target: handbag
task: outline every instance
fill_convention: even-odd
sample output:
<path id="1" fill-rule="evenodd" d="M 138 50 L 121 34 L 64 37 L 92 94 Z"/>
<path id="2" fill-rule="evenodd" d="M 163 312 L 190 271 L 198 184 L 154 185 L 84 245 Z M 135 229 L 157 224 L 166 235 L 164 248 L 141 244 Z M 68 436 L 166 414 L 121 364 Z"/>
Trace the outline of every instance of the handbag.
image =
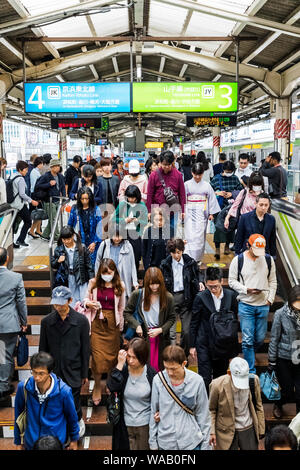
<path id="1" fill-rule="evenodd" d="M 33 221 L 42 220 L 47 220 L 48 218 L 48 216 L 46 212 L 43 208 L 39 208 L 34 210 L 31 212 L 31 218 Z"/>
<path id="2" fill-rule="evenodd" d="M 20 367 L 24 366 L 27 362 L 29 353 L 28 340 L 25 334 L 21 333 L 19 337 L 17 348 L 17 363 L 18 367 Z"/>
<path id="3" fill-rule="evenodd" d="M 242 208 L 246 196 L 247 190 L 248 189 L 244 189 L 244 193 L 242 198 L 237 209 L 237 212 L 235 217 L 231 217 L 230 216 L 228 229 L 227 230 L 224 226 L 225 219 L 227 216 L 229 211 L 233 204 L 233 203 L 226 206 L 220 211 L 218 215 L 216 220 L 215 225 L 217 229 L 226 233 L 229 233 L 235 231 L 237 227 L 239 221 L 241 208 Z"/>
<path id="4" fill-rule="evenodd" d="M 21 439 L 21 443 L 23 446 L 24 440 L 24 436 L 26 428 L 27 420 L 27 393 L 26 386 L 29 379 L 29 377 L 24 383 L 24 397 L 25 401 L 24 406 L 24 410 L 21 412 L 16 420 L 16 423 L 19 429 Z"/>
<path id="5" fill-rule="evenodd" d="M 141 325 L 142 321 L 142 320 L 138 312 L 141 297 L 142 289 L 139 289 L 139 293 L 138 298 L 133 316 Z M 136 333 L 136 329 L 135 329 L 131 327 L 127 328 L 124 338 L 129 341 L 130 340 L 134 337 Z"/>
<path id="6" fill-rule="evenodd" d="M 164 194 L 166 202 L 168 206 L 172 206 L 176 204 L 179 204 L 179 200 L 177 196 L 174 193 L 172 188 L 171 187 L 167 187 L 163 178 L 161 174 L 160 170 L 156 170 L 158 177 L 159 178 L 164 190 Z"/>
<path id="7" fill-rule="evenodd" d="M 267 370 L 266 372 L 263 372 L 260 376 L 260 386 L 263 393 L 266 397 L 268 400 L 275 401 L 280 399 L 281 397 L 280 386 L 274 371 L 270 374 Z"/>
<path id="8" fill-rule="evenodd" d="M 107 401 L 106 405 L 107 411 L 107 423 L 110 424 L 114 425 L 114 426 L 118 424 L 120 420 L 120 397 L 118 392 L 112 392 L 111 394 L 107 396 Z"/>

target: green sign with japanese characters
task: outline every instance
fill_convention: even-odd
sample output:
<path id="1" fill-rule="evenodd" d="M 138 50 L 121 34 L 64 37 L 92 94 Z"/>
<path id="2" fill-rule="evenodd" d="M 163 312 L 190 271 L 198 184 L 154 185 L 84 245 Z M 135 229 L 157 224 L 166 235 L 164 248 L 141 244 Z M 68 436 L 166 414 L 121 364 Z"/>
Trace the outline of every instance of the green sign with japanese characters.
<path id="1" fill-rule="evenodd" d="M 170 83 L 166 82 L 161 82 L 155 83 L 150 82 L 146 83 L 132 83 L 132 100 L 133 112 L 207 112 L 230 111 L 237 111 L 238 107 L 238 86 L 237 82 L 227 83 L 201 82 Z"/>

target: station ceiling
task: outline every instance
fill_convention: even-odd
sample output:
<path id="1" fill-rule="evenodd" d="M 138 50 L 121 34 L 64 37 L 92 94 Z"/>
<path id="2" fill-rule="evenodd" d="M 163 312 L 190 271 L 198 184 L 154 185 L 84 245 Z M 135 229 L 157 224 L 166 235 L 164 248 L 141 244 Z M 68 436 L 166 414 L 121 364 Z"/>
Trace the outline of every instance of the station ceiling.
<path id="1" fill-rule="evenodd" d="M 76 81 L 88 82 L 99 81 L 125 81 L 136 80 L 137 62 L 141 63 L 142 81 L 235 81 L 236 47 L 234 41 L 187 41 L 187 37 L 209 37 L 238 38 L 251 37 L 251 40 L 239 42 L 240 69 L 255 71 L 259 68 L 281 74 L 300 63 L 300 0 L 216 0 L 212 2 L 201 0 L 55 0 L 48 2 L 37 0 L 0 0 L 0 73 L 9 74 L 16 86 L 7 93 L 7 113 L 9 118 L 28 119 L 32 122 L 49 125 L 49 116 L 27 116 L 22 109 L 22 81 L 19 74 L 23 66 L 23 52 L 27 71 L 34 71 L 34 80 L 53 82 Z M 240 91 L 240 105 L 239 122 L 246 122 L 268 116 L 270 109 L 269 101 L 272 91 L 261 82 L 241 73 L 239 81 Z M 179 114 L 164 115 L 144 115 L 143 121 L 151 134 L 164 136 L 176 132 L 184 132 L 184 116 Z M 136 117 L 110 114 L 111 133 L 119 136 L 131 130 L 136 122 Z M 134 38 L 133 66 L 131 70 L 129 49 L 121 46 L 128 42 L 128 37 Z M 23 51 L 22 39 L 45 37 L 54 38 L 49 42 L 26 41 Z M 80 62 L 88 53 L 92 58 L 90 63 Z M 153 43 L 139 41 L 141 37 L 153 38 Z M 227 66 L 218 72 L 218 59 Z M 40 73 L 44 64 L 49 73 Z M 66 38 L 65 42 L 56 41 L 55 38 Z M 68 57 L 68 64 L 65 68 L 61 67 Z M 112 54 L 106 53 L 114 45 Z M 157 37 L 166 39 L 157 41 Z M 168 41 L 168 37 L 177 38 Z M 232 67 L 228 70 L 228 61 Z"/>

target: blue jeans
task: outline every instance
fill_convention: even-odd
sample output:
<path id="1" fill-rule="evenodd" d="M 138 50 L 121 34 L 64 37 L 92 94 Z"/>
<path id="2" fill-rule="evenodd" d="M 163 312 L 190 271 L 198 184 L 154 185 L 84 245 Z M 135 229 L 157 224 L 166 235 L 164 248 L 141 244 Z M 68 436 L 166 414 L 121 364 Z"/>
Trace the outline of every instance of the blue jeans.
<path id="1" fill-rule="evenodd" d="M 249 363 L 249 372 L 256 374 L 255 363 L 255 353 L 259 347 L 263 344 L 267 330 L 267 321 L 269 310 L 269 305 L 255 306 L 250 305 L 240 302 L 239 304 L 238 311 L 240 320 L 242 335 L 242 349 L 245 360 Z"/>

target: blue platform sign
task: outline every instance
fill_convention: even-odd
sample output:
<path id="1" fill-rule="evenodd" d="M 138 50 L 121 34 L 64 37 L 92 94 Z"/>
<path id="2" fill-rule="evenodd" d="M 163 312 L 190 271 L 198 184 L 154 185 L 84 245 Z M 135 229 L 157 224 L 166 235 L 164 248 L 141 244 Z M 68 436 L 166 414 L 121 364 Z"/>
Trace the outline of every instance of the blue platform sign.
<path id="1" fill-rule="evenodd" d="M 25 101 L 25 111 L 35 113 L 88 112 L 130 112 L 130 83 L 123 82 L 113 83 L 36 83 L 24 83 Z"/>

